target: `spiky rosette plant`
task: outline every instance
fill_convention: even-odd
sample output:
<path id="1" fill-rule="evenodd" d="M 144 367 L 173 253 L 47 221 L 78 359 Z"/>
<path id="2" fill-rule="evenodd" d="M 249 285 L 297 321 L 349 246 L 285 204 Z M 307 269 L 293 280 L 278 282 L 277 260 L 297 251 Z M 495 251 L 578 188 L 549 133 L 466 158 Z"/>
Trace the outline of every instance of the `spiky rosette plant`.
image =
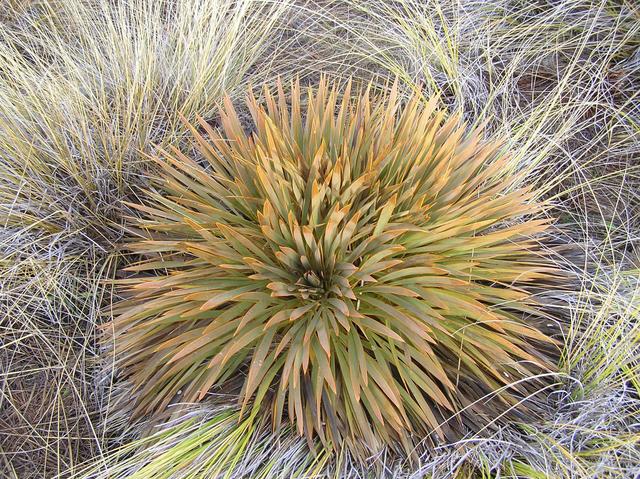
<path id="1" fill-rule="evenodd" d="M 146 259 L 128 269 L 134 276 L 124 281 L 127 297 L 116 309 L 114 324 L 116 356 L 125 376 L 137 387 L 136 411 L 143 414 L 163 410 L 172 400 L 200 401 L 216 386 L 236 393 L 243 413 L 272 419 L 275 429 L 288 418 L 299 433 L 330 448 L 344 445 L 361 457 L 386 445 L 406 450 L 425 437 L 452 439 L 465 427 L 479 429 L 541 386 L 529 378 L 553 368 L 544 353 L 551 341 L 523 318 L 536 315 L 528 291 L 552 272 L 534 238 L 547 228 L 545 219 L 529 219 L 538 209 L 528 191 L 516 187 L 499 144 L 480 141 L 480 131 L 466 131 L 455 116 L 446 119 L 433 100 L 425 104 L 418 94 L 402 106 L 395 88 L 388 95 L 352 94 L 350 84 L 341 96 L 324 81 L 315 92 L 309 90 L 304 109 L 298 83 L 291 84 L 290 106 L 281 86 L 276 96 L 265 90 L 264 104 L 249 98 L 254 131 L 247 135 L 228 99 L 221 111 L 221 132 L 201 121 L 202 129 L 191 128 L 200 159 L 191 158 L 174 148 L 157 159 L 164 174 L 143 205 L 134 205 L 142 214 L 136 223 L 143 238 L 130 247 Z"/>

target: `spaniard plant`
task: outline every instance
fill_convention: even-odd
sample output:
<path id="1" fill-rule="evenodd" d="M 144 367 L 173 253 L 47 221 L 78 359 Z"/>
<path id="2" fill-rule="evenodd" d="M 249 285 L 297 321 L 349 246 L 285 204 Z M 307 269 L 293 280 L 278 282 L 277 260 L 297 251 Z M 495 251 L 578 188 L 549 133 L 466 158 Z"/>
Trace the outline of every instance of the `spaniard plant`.
<path id="1" fill-rule="evenodd" d="M 193 154 L 174 148 L 154 156 L 162 173 L 140 205 L 130 229 L 141 236 L 128 247 L 143 260 L 127 268 L 130 277 L 120 282 L 125 299 L 115 307 L 115 318 L 110 325 L 117 363 L 136 390 L 132 399 L 136 414 L 157 414 L 176 401 L 200 402 L 216 391 L 235 397 L 242 417 L 257 416 L 277 429 L 287 422 L 299 433 L 331 450 L 344 447 L 362 458 L 386 446 L 405 453 L 427 437 L 429 443 L 454 439 L 467 429 L 478 430 L 516 414 L 534 413 L 522 403 L 541 387 L 538 378 L 553 370 L 553 341 L 537 327 L 543 315 L 532 298 L 532 290 L 553 278 L 554 270 L 538 242 L 549 223 L 529 190 L 519 188 L 501 142 L 483 140 L 481 129 L 467 129 L 456 115 L 447 115 L 419 94 L 401 102 L 397 88 L 377 96 L 368 88 L 354 94 L 350 83 L 341 90 L 325 80 L 302 96 L 298 82 L 292 82 L 288 96 L 280 83 L 276 94 L 266 88 L 261 102 L 250 95 L 251 133 L 246 131 L 228 98 L 221 109 L 219 130 L 204 121 L 192 126 Z"/>

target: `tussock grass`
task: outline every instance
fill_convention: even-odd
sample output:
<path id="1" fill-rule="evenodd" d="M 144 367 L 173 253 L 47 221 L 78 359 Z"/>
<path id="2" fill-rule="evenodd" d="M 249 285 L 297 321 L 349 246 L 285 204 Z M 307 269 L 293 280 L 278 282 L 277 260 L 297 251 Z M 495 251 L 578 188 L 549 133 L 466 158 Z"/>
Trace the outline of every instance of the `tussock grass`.
<path id="1" fill-rule="evenodd" d="M 104 458 L 104 464 L 98 461 L 80 472 L 81 476 L 101 478 L 167 478 L 180 477 L 196 479 L 202 477 L 236 477 L 279 478 L 306 476 L 313 477 L 332 468 L 330 455 L 320 449 L 310 455 L 308 445 L 286 427 L 275 437 L 270 428 L 262 424 L 257 424 L 251 419 L 241 419 L 239 412 L 229 409 L 208 410 L 202 409 L 185 414 L 180 420 L 163 424 L 162 430 L 154 431 L 147 437 L 131 442 Z"/>
<path id="2" fill-rule="evenodd" d="M 215 1 L 174 3 L 141 0 L 124 2 L 40 2 L 0 36 L 1 82 L 0 97 L 0 149 L 4 174 L 2 180 L 2 215 L 9 224 L 37 224 L 37 228 L 56 233 L 72 229 L 89 232 L 86 240 L 91 241 L 117 219 L 121 199 L 145 170 L 138 152 L 156 144 L 178 141 L 183 131 L 179 116 L 194 120 L 196 114 L 209 118 L 224 93 L 231 94 L 244 86 L 247 72 L 255 68 L 259 56 L 278 35 L 273 28 L 285 10 L 286 4 L 268 4 L 248 0 L 232 3 Z"/>
<path id="3" fill-rule="evenodd" d="M 127 385 L 113 383 L 108 365 L 95 363 L 94 329 L 101 312 L 108 314 L 111 294 L 99 281 L 113 276 L 121 257 L 109 255 L 121 234 L 122 198 L 134 196 L 151 172 L 136 150 L 150 151 L 152 143 L 180 143 L 183 131 L 177 115 L 209 117 L 224 90 L 235 96 L 247 86 L 299 73 L 313 83 L 320 71 L 384 83 L 397 76 L 404 92 L 440 93 L 443 106 L 462 110 L 470 124 L 486 122 L 486 131 L 509 139 L 510 168 L 522 172 L 522 182 L 536 185 L 558 220 L 553 235 L 563 255 L 560 266 L 572 272 L 572 289 L 539 292 L 554 313 L 564 318 L 563 391 L 548 402 L 548 418 L 527 425 L 504 428 L 490 437 L 472 437 L 421 459 L 418 465 L 398 464 L 385 455 L 371 459 L 374 477 L 497 477 L 630 477 L 638 467 L 639 409 L 638 344 L 640 205 L 640 126 L 640 13 L 635 2 L 624 0 L 564 0 L 556 2 L 437 0 L 284 2 L 278 1 L 74 1 L 37 0 L 4 2 L 0 40 L 0 215 L 2 219 L 0 288 L 0 473 L 12 479 L 84 472 L 91 477 L 128 477 L 129 471 L 140 469 L 139 477 L 198 477 L 217 468 L 229 477 L 320 476 L 364 477 L 343 454 L 328 458 L 309 456 L 306 446 L 285 437 L 264 436 L 249 453 L 242 441 L 217 441 L 234 427 L 232 414 L 206 410 L 193 413 L 158 435 L 112 450 L 121 441 L 141 434 L 145 427 L 111 415 L 111 405 L 127 394 Z M 91 456 L 98 462 L 92 473 L 76 465 Z"/>

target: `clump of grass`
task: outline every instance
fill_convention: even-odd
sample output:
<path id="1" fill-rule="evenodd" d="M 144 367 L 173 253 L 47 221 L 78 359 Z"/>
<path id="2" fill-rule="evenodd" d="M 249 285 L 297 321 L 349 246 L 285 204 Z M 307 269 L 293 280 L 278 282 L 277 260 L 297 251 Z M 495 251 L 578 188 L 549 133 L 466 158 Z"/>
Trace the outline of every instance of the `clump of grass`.
<path id="1" fill-rule="evenodd" d="M 540 210 L 526 190 L 512 188 L 515 179 L 505 172 L 506 156 L 497 143 L 481 141 L 479 130 L 469 132 L 435 108 L 435 99 L 425 104 L 416 95 L 402 106 L 393 88 L 388 96 L 371 97 L 369 89 L 352 100 L 349 83 L 343 96 L 322 80 L 316 92 L 309 90 L 304 111 L 299 84 L 293 84 L 290 109 L 282 85 L 277 99 L 266 89 L 264 107 L 253 97 L 248 102 L 256 131 L 247 136 L 229 100 L 221 113 L 222 133 L 201 122 L 209 137 L 193 130 L 196 146 L 206 162 L 206 167 L 175 149 L 162 155 L 162 179 L 143 205 L 131 205 L 144 213 L 135 224 L 143 238 L 130 248 L 148 259 L 126 269 L 138 274 L 125 281 L 127 298 L 115 308 L 114 337 L 116 359 L 137 390 L 136 412 L 162 412 L 177 395 L 186 402 L 205 399 L 212 386 L 238 383 L 240 410 L 271 417 L 276 431 L 284 414 L 311 443 L 316 436 L 328 450 L 346 445 L 353 454 L 364 458 L 386 446 L 409 453 L 419 441 L 454 440 L 469 429 L 481 430 L 489 423 L 501 423 L 506 409 L 515 408 L 525 418 L 536 410 L 516 407 L 541 388 L 535 376 L 555 369 L 547 354 L 549 339 L 536 328 L 536 310 L 527 289 L 547 282 L 554 271 L 534 238 L 547 228 L 548 220 L 530 218 Z"/>
<path id="2" fill-rule="evenodd" d="M 128 443 L 104 456 L 104 460 L 79 469 L 76 477 L 144 479 L 148 478 L 167 479 L 178 477 L 196 479 L 204 476 L 217 477 L 242 477 L 263 478 L 314 477 L 325 473 L 327 468 L 332 469 L 331 456 L 318 447 L 311 455 L 307 444 L 301 439 L 291 434 L 287 426 L 276 435 L 263 424 L 257 423 L 251 418 L 243 418 L 235 408 L 224 407 L 220 409 L 202 408 L 190 411 L 178 420 L 163 424 L 161 428 L 153 430 L 145 437 Z"/>
<path id="3" fill-rule="evenodd" d="M 255 67 L 262 53 L 278 38 L 277 25 L 287 7 L 286 3 L 267 4 L 252 0 L 235 2 L 201 1 L 172 2 L 140 0 L 119 2 L 101 1 L 36 2 L 17 24 L 0 31 L 0 149 L 2 172 L 0 215 L 10 225 L 36 224 L 44 232 L 63 232 L 73 229 L 85 234 L 85 241 L 108 245 L 113 239 L 105 234 L 117 234 L 122 199 L 135 184 L 140 184 L 147 169 L 138 152 L 150 150 L 152 144 L 178 143 L 184 131 L 178 115 L 194 120 L 196 113 L 206 117 L 212 114 L 223 93 L 244 90 L 246 74 Z"/>

